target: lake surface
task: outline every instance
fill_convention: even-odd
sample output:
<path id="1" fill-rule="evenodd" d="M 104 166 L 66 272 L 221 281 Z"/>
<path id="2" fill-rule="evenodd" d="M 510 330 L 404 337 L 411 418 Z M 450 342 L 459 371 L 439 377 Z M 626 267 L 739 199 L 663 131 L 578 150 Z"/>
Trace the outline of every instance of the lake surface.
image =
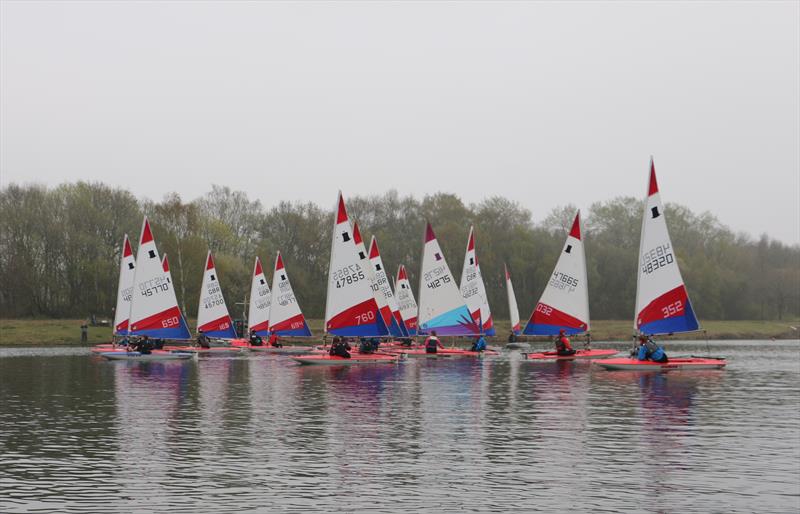
<path id="1" fill-rule="evenodd" d="M 698 512 L 797 512 L 800 508 L 800 343 L 794 342 L 711 342 L 711 354 L 728 356 L 728 370 L 660 373 L 608 372 L 586 363 L 532 363 L 513 352 L 486 359 L 411 359 L 397 364 L 341 368 L 300 367 L 286 357 L 260 355 L 202 358 L 184 362 L 108 362 L 81 348 L 0 349 L 0 511 L 5 512 L 232 512 L 241 511 L 300 512 L 533 512 L 575 511 Z M 705 352 L 705 343 L 668 343 L 670 355 Z"/>

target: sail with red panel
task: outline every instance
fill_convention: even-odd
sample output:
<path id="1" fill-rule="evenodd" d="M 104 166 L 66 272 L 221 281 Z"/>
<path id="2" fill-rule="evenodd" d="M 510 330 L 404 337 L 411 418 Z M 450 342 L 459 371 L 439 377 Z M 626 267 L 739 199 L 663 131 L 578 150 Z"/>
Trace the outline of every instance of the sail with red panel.
<path id="1" fill-rule="evenodd" d="M 367 250 L 361 235 L 358 223 L 354 221 L 352 224 L 354 242 L 356 247 L 356 251 L 363 269 L 371 286 L 375 300 L 379 310 L 383 322 L 389 331 L 389 334 L 398 337 L 403 336 L 396 327 L 392 328 L 392 311 L 389 305 L 388 300 L 378 280 L 369 252 Z"/>
<path id="2" fill-rule="evenodd" d="M 362 337 L 385 336 L 389 333 L 376 300 L 369 274 L 369 261 L 365 251 L 362 259 L 357 249 L 351 224 L 341 192 L 339 192 L 334 220 L 327 289 L 325 327 L 327 333 L 341 336 Z"/>
<path id="3" fill-rule="evenodd" d="M 277 252 L 273 276 L 272 294 L 269 317 L 269 332 L 280 336 L 299 337 L 311 337 L 311 332 L 298 303 L 280 252 Z"/>
<path id="4" fill-rule="evenodd" d="M 544 291 L 531 316 L 523 332 L 527 335 L 557 335 L 562 329 L 567 334 L 579 334 L 589 331 L 589 311 L 586 263 L 581 230 L 580 211 L 575 217 L 570 231 L 554 270 L 545 287 Z"/>
<path id="5" fill-rule="evenodd" d="M 519 312 L 510 274 L 506 265 L 504 264 L 505 277 L 511 326 L 511 330 L 515 335 L 519 335 L 521 330 Z"/>
<path id="6" fill-rule="evenodd" d="M 198 308 L 197 326 L 198 332 L 202 331 L 206 336 L 214 338 L 231 339 L 237 338 L 234 325 L 227 308 L 219 281 L 218 275 L 212 255 L 210 250 L 207 255 L 205 270 L 200 292 L 200 300 Z"/>
<path id="7" fill-rule="evenodd" d="M 118 286 L 118 296 L 115 310 L 114 329 L 114 335 L 123 335 L 127 334 L 128 330 L 130 310 L 135 272 L 135 258 L 132 252 L 132 248 L 127 234 L 125 234 L 122 249 L 122 254 L 120 260 L 120 272 Z"/>
<path id="8" fill-rule="evenodd" d="M 253 272 L 251 286 L 248 319 L 248 335 L 252 330 L 258 335 L 263 337 L 268 335 L 269 320 L 271 301 L 271 291 L 266 279 L 259 257 L 256 257 Z"/>
<path id="9" fill-rule="evenodd" d="M 408 337 L 408 333 L 405 329 L 399 310 L 399 306 L 389 283 L 388 277 L 384 268 L 379 248 L 375 237 L 373 235 L 369 250 L 369 257 L 375 279 L 375 283 L 383 296 L 391 315 L 390 324 L 388 325 L 391 335 L 398 337 Z"/>
<path id="10" fill-rule="evenodd" d="M 417 332 L 417 327 L 418 307 L 406 272 L 405 265 L 399 265 L 395 284 L 395 292 L 398 302 L 399 310 L 407 333 L 411 336 L 415 336 Z"/>
<path id="11" fill-rule="evenodd" d="M 418 334 L 430 334 L 433 330 L 439 335 L 477 335 L 481 333 L 481 324 L 474 320 L 455 281 L 430 223 L 426 227 L 423 255 L 420 274 Z"/>
<path id="12" fill-rule="evenodd" d="M 700 327 L 687 292 L 670 239 L 657 183 L 654 164 L 651 158 L 647 194 L 644 204 L 643 222 L 641 233 L 634 328 L 641 333 L 651 335 L 696 331 Z"/>
<path id="13" fill-rule="evenodd" d="M 167 339 L 190 339 L 190 333 L 178 305 L 172 280 L 169 272 L 165 272 L 155 242 L 148 219 L 145 217 L 143 223 L 135 265 L 135 272 L 130 311 L 129 334 Z"/>

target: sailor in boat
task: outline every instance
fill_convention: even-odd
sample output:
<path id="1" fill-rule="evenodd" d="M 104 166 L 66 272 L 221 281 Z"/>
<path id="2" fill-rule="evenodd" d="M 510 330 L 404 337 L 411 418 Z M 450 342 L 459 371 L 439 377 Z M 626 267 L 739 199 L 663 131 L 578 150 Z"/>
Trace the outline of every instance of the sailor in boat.
<path id="1" fill-rule="evenodd" d="M 134 340 L 129 346 L 130 351 L 138 352 L 143 355 L 151 354 L 154 345 L 150 340 L 148 336 L 144 336 Z"/>
<path id="2" fill-rule="evenodd" d="M 639 345 L 637 353 L 637 359 L 641 361 L 648 360 L 660 363 L 668 363 L 668 358 L 663 348 L 656 343 L 651 337 L 644 334 L 639 335 Z"/>
<path id="3" fill-rule="evenodd" d="M 352 350 L 350 345 L 345 339 L 335 336 L 332 342 L 331 347 L 329 352 L 330 356 L 338 356 L 344 358 L 348 358 L 352 357 L 348 350 Z"/>
<path id="4" fill-rule="evenodd" d="M 577 352 L 571 346 L 568 337 L 567 337 L 564 329 L 561 329 L 556 339 L 555 344 L 556 348 L 556 352 L 558 356 L 570 356 L 575 354 Z"/>
<path id="5" fill-rule="evenodd" d="M 152 340 L 152 345 L 153 349 L 160 350 L 164 349 L 163 348 L 165 343 L 164 339 L 159 338 Z"/>
<path id="6" fill-rule="evenodd" d="M 249 339 L 249 344 L 252 346 L 262 346 L 263 344 L 263 339 L 258 335 L 254 329 L 251 329 Z"/>
<path id="7" fill-rule="evenodd" d="M 271 347 L 279 348 L 283 347 L 283 345 L 279 340 L 279 339 L 278 335 L 274 332 L 270 334 L 270 336 L 268 342 Z"/>
<path id="8" fill-rule="evenodd" d="M 199 334 L 196 340 L 198 346 L 202 348 L 207 349 L 211 347 L 210 345 L 210 341 L 208 337 L 204 332 L 203 330 L 198 330 Z"/>
<path id="9" fill-rule="evenodd" d="M 371 339 L 369 340 L 363 337 L 359 338 L 359 353 L 366 354 L 370 354 L 374 353 L 374 348 L 373 343 Z"/>
<path id="10" fill-rule="evenodd" d="M 425 349 L 426 353 L 430 353 L 433 354 L 437 353 L 439 347 L 440 348 L 445 349 L 438 338 L 435 330 L 433 330 L 429 336 L 425 341 Z"/>
<path id="11" fill-rule="evenodd" d="M 511 330 L 508 337 L 508 343 L 516 343 L 517 341 L 517 335 L 513 332 L 515 331 Z"/>
<path id="12" fill-rule="evenodd" d="M 486 350 L 487 344 L 484 336 L 482 334 L 478 336 L 469 351 L 476 352 L 482 352 Z"/>
<path id="13" fill-rule="evenodd" d="M 403 337 L 405 338 L 400 338 L 400 342 L 402 346 L 406 347 L 410 347 L 412 346 L 414 342 L 413 338 L 409 337 Z"/>

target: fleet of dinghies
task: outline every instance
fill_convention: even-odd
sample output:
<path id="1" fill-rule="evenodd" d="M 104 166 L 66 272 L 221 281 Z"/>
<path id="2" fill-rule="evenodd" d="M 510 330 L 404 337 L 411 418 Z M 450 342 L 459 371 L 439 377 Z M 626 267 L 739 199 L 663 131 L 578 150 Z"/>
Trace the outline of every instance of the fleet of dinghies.
<path id="1" fill-rule="evenodd" d="M 252 339 L 240 339 L 228 310 L 212 253 L 206 256 L 197 314 L 197 334 L 212 342 L 203 347 L 191 345 L 192 337 L 176 297 L 166 253 L 161 260 L 148 218 L 144 218 L 136 255 L 127 235 L 123 237 L 113 332 L 115 339 L 171 341 L 171 345 L 135 351 L 118 344 L 97 345 L 92 351 L 113 360 L 162 360 L 185 359 L 199 353 L 210 354 L 249 350 L 291 354 L 300 364 L 343 365 L 396 362 L 401 356 L 416 357 L 477 356 L 496 352 L 473 352 L 454 347 L 441 349 L 433 356 L 410 338 L 434 335 L 445 338 L 495 336 L 494 323 L 478 257 L 474 226 L 469 230 L 460 283 L 456 283 L 430 222 L 425 226 L 417 303 L 405 268 L 401 263 L 390 283 L 375 236 L 366 248 L 359 226 L 349 215 L 340 191 L 334 212 L 325 309 L 324 331 L 327 337 L 355 339 L 401 339 L 384 344 L 380 351 L 355 351 L 348 357 L 330 354 L 326 348 L 295 347 L 260 343 L 260 338 L 308 337 L 312 335 L 293 290 L 282 255 L 276 252 L 271 288 L 259 257 L 254 260 L 246 329 Z M 620 369 L 658 371 L 678 369 L 717 369 L 725 366 L 724 358 L 670 358 L 666 364 L 632 358 L 611 358 L 617 350 L 589 348 L 590 325 L 587 271 L 580 211 L 576 213 L 555 267 L 524 329 L 520 325 L 519 311 L 508 267 L 503 264 L 512 335 L 553 337 L 586 335 L 586 347 L 569 356 L 550 351 L 522 354 L 530 361 L 600 359 L 595 364 L 610 370 Z M 695 331 L 700 329 L 674 254 L 656 179 L 655 168 L 651 158 L 641 233 L 634 328 L 636 335 L 651 336 Z M 510 343 L 507 348 L 524 348 L 529 343 Z"/>

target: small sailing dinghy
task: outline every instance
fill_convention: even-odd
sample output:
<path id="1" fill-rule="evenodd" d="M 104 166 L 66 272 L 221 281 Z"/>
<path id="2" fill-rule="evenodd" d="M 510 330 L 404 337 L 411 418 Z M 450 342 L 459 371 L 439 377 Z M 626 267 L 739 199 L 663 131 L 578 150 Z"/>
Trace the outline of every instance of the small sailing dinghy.
<path id="1" fill-rule="evenodd" d="M 375 277 L 375 285 L 377 285 L 383 295 L 391 314 L 391 325 L 388 326 L 391 334 L 396 337 L 408 337 L 408 332 L 405 327 L 400 313 L 398 304 L 389 282 L 387 274 L 384 268 L 376 237 L 372 236 L 369 252 L 370 263 Z"/>
<path id="2" fill-rule="evenodd" d="M 177 350 L 205 355 L 228 355 L 241 353 L 244 349 L 230 343 L 238 338 L 233 323 L 226 305 L 220 284 L 212 253 L 208 251 L 198 306 L 197 327 L 198 334 L 201 332 L 212 340 L 210 348 L 204 348 L 198 345 L 192 346 L 170 346 L 165 349 Z"/>
<path id="3" fill-rule="evenodd" d="M 654 163 L 651 157 L 647 194 L 645 199 L 640 244 L 634 329 L 639 334 L 648 336 L 698 331 L 699 325 L 683 281 L 668 231 L 655 173 Z M 666 364 L 632 358 L 617 358 L 595 363 L 607 369 L 615 370 L 658 371 L 700 369 L 720 369 L 725 367 L 726 361 L 720 358 L 691 357 L 687 358 L 670 358 Z"/>
<path id="4" fill-rule="evenodd" d="M 562 251 L 551 276 L 524 330 L 525 335 L 556 336 L 563 330 L 567 335 L 583 334 L 589 331 L 589 315 L 588 288 L 585 255 L 582 239 L 580 217 L 580 210 L 576 215 Z M 524 353 L 527 359 L 536 361 L 551 360 L 567 360 L 605 358 L 617 354 L 617 350 L 600 350 L 582 349 L 571 355 L 559 355 L 555 352 Z"/>
<path id="5" fill-rule="evenodd" d="M 477 336 L 481 334 L 481 323 L 475 320 L 465 302 L 461 292 L 455 281 L 430 223 L 426 227 L 420 278 L 419 294 L 418 335 L 430 335 L 434 330 L 437 336 Z M 410 357 L 469 356 L 494 355 L 495 351 L 473 352 L 457 348 L 438 349 L 437 353 L 428 354 L 423 349 L 397 349 L 396 351 Z"/>
<path id="6" fill-rule="evenodd" d="M 164 270 L 147 217 L 145 216 L 139 241 L 139 247 L 133 268 L 134 272 L 127 335 L 159 339 L 186 340 L 190 338 L 188 327 L 178 305 L 170 273 Z M 175 360 L 188 358 L 192 356 L 179 351 L 152 350 L 149 354 L 136 351 L 113 351 L 100 353 L 104 357 L 111 360 Z"/>
<path id="7" fill-rule="evenodd" d="M 397 272 L 395 284 L 395 292 L 397 297 L 400 314 L 407 333 L 411 336 L 417 335 L 417 323 L 418 309 L 404 265 L 400 264 Z"/>
<path id="8" fill-rule="evenodd" d="M 521 333 L 521 329 L 519 312 L 511 278 L 507 265 L 504 263 L 505 280 L 511 325 L 511 331 L 515 336 L 519 336 Z M 513 342 L 505 344 L 505 348 L 510 349 L 529 349 L 530 345 L 525 342 Z"/>
<path id="9" fill-rule="evenodd" d="M 381 337 L 389 335 L 389 331 L 377 303 L 370 278 L 367 255 L 359 255 L 350 221 L 342 194 L 339 192 L 334 220 L 327 289 L 325 324 L 326 333 L 340 337 Z M 396 362 L 399 356 L 376 353 L 370 354 L 352 353 L 350 358 L 320 353 L 313 353 L 292 358 L 301 364 L 320 365 L 345 365 Z"/>
<path id="10" fill-rule="evenodd" d="M 281 337 L 297 337 L 302 338 L 311 337 L 312 333 L 303 314 L 293 290 L 281 253 L 277 251 L 273 275 L 269 317 L 269 334 L 274 334 Z M 305 354 L 309 348 L 298 346 L 292 346 L 274 347 L 266 344 L 262 347 L 251 346 L 250 349 L 254 351 L 279 354 Z"/>
<path id="11" fill-rule="evenodd" d="M 461 277 L 460 290 L 464 302 L 469 310 L 473 320 L 481 327 L 481 332 L 490 336 L 495 334 L 491 314 L 486 296 L 486 290 L 481 275 L 475 246 L 474 227 L 471 226 L 469 233 Z"/>

